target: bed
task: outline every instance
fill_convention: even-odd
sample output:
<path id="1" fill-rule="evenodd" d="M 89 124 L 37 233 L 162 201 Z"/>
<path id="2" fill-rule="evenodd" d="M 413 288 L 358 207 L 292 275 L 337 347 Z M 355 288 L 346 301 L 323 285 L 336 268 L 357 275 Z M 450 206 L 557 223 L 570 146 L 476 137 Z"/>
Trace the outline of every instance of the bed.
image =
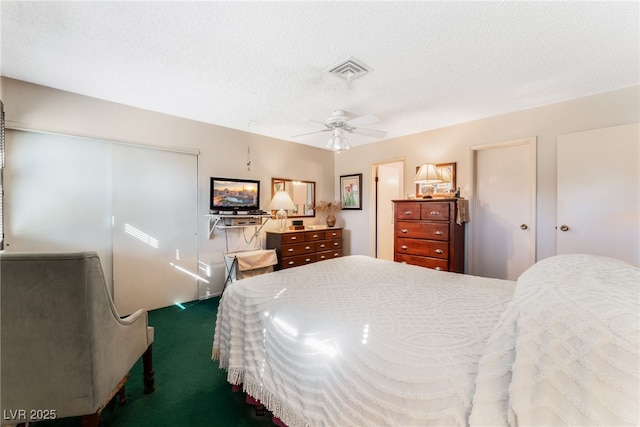
<path id="1" fill-rule="evenodd" d="M 363 256 L 348 256 L 241 280 L 228 287 L 220 300 L 213 342 L 213 357 L 227 373 L 228 382 L 241 387 L 288 426 L 569 425 L 637 425 L 639 406 L 639 303 L 640 269 L 617 260 L 587 255 L 561 255 L 544 260 L 531 267 L 516 282 L 437 271 Z"/>

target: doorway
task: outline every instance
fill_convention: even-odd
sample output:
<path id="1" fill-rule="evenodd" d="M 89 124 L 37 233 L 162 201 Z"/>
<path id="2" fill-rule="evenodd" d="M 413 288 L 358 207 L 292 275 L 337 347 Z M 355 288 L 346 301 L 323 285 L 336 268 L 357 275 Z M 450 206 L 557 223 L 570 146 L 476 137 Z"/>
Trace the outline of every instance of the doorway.
<path id="1" fill-rule="evenodd" d="M 469 269 L 471 274 L 486 277 L 514 280 L 525 270 L 535 262 L 536 244 L 536 137 L 471 147 L 472 186 L 471 197 L 472 209 Z"/>
<path id="2" fill-rule="evenodd" d="M 393 261 L 394 257 L 393 212 L 393 205 L 391 201 L 402 198 L 404 183 L 404 162 L 396 160 L 387 162 L 379 163 L 373 165 L 372 175 L 374 178 L 374 192 L 373 209 L 375 217 L 373 222 L 374 226 L 374 257 Z"/>

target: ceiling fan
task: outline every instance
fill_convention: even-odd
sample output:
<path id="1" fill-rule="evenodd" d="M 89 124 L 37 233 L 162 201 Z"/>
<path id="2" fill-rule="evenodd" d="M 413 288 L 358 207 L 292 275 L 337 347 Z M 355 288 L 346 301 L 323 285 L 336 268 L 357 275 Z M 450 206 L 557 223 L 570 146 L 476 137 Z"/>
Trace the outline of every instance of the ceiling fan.
<path id="1" fill-rule="evenodd" d="M 335 110 L 329 118 L 325 122 L 309 119 L 311 121 L 322 124 L 325 128 L 319 130 L 292 136 L 297 137 L 318 133 L 327 132 L 333 132 L 326 147 L 338 151 L 351 148 L 344 134 L 345 132 L 363 135 L 372 137 L 381 138 L 385 137 L 388 132 L 379 130 L 360 127 L 379 122 L 379 118 L 372 114 L 366 115 L 351 119 L 348 118 L 346 112 L 342 110 Z"/>

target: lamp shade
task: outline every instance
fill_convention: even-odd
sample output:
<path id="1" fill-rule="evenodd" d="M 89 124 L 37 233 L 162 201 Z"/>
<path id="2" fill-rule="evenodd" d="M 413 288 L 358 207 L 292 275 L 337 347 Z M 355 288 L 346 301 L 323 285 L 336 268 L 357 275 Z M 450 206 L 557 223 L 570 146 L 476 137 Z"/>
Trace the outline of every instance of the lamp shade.
<path id="1" fill-rule="evenodd" d="M 273 197 L 268 207 L 269 210 L 276 210 L 276 218 L 278 226 L 278 231 L 285 231 L 286 227 L 287 217 L 286 211 L 295 209 L 295 206 L 288 192 L 284 191 L 277 191 Z"/>
<path id="2" fill-rule="evenodd" d="M 423 164 L 419 169 L 414 179 L 414 183 L 437 183 L 443 181 L 442 177 L 436 168 L 434 164 Z"/>
<path id="3" fill-rule="evenodd" d="M 284 191 L 277 191 L 273 197 L 268 207 L 268 210 L 292 210 L 296 208 L 288 192 Z"/>

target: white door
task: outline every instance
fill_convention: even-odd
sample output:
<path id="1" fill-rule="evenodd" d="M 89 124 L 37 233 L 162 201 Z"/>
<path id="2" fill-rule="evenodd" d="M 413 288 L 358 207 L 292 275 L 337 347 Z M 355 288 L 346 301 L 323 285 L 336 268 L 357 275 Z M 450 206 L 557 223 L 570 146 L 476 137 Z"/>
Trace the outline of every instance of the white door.
<path id="1" fill-rule="evenodd" d="M 614 257 L 640 266 L 640 124 L 636 123 L 559 136 L 557 147 L 557 253 L 586 253 Z"/>
<path id="2" fill-rule="evenodd" d="M 536 138 L 472 147 L 472 176 L 474 180 L 471 198 L 471 209 L 472 219 L 470 225 L 472 232 L 471 243 L 470 270 L 471 274 L 487 277 L 514 280 L 535 261 L 535 218 L 536 166 L 535 162 Z"/>
<path id="3" fill-rule="evenodd" d="M 394 257 L 393 211 L 392 200 L 402 198 L 403 179 L 402 181 L 404 167 L 403 162 L 396 161 L 377 165 L 376 184 L 376 218 L 377 236 L 376 247 L 377 245 L 376 257 L 379 258 L 393 261 Z"/>
<path id="4" fill-rule="evenodd" d="M 113 148 L 114 169 L 113 174 L 113 228 L 114 299 L 119 312 L 124 315 L 140 308 L 152 309 L 197 299 L 197 187 L 197 155 L 115 144 Z"/>

